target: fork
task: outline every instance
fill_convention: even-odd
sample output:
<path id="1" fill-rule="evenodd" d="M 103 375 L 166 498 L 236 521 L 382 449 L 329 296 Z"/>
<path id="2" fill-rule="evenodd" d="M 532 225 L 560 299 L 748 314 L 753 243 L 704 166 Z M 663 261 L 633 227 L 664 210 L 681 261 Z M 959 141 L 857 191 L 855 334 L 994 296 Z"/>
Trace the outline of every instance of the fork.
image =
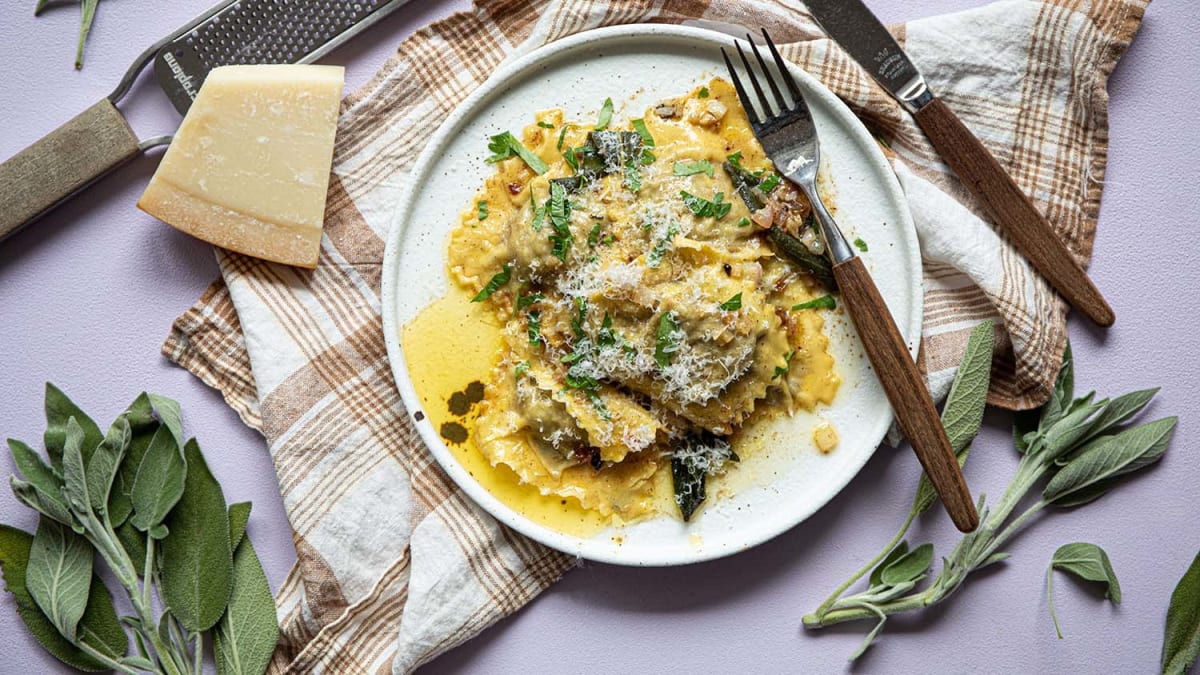
<path id="1" fill-rule="evenodd" d="M 861 259 L 851 247 L 822 200 L 815 185 L 821 158 L 817 130 L 801 89 L 764 28 L 762 33 L 781 79 L 792 98 L 790 106 L 752 36 L 746 36 L 774 101 L 774 109 L 740 43 L 734 44 L 762 112 L 758 113 L 725 49 L 721 52 L 736 90 L 758 140 L 780 173 L 797 186 L 810 201 L 819 230 L 832 260 L 834 276 L 840 289 L 843 303 L 858 330 L 863 346 L 893 409 L 898 422 L 956 527 L 966 533 L 978 527 L 978 513 L 933 401 L 886 304 Z"/>

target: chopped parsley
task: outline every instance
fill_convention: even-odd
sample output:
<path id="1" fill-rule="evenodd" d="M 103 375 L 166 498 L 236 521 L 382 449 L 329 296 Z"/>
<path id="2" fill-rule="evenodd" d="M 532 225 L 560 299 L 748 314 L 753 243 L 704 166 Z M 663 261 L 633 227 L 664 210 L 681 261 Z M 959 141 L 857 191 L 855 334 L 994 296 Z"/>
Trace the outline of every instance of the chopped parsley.
<path id="1" fill-rule="evenodd" d="M 588 310 L 588 303 L 585 297 L 576 297 L 575 300 L 577 311 L 576 316 L 572 318 L 571 325 L 577 339 L 585 337 L 586 333 L 584 328 L 584 324 Z"/>
<path id="2" fill-rule="evenodd" d="M 743 156 L 742 150 L 728 155 L 727 154 L 726 161 L 737 170 L 755 177 L 761 176 L 765 171 L 761 169 L 751 172 L 740 163 Z"/>
<path id="3" fill-rule="evenodd" d="M 518 311 L 522 311 L 542 300 L 546 297 L 540 293 L 533 293 L 535 294 L 525 295 L 519 294 L 517 300 L 516 307 Z"/>
<path id="4" fill-rule="evenodd" d="M 795 305 L 790 309 L 794 310 L 819 309 L 826 309 L 831 310 L 836 308 L 836 302 L 833 296 L 829 295 L 826 295 Z"/>
<path id="5" fill-rule="evenodd" d="M 752 221 L 747 217 L 743 217 L 737 222 L 737 227 L 741 228 L 744 227 L 748 227 L 752 225 Z"/>
<path id="6" fill-rule="evenodd" d="M 710 94 L 708 87 L 701 87 L 698 93 L 698 97 L 703 99 L 704 98 L 708 98 Z"/>
<path id="7" fill-rule="evenodd" d="M 603 238 L 600 243 L 607 246 L 614 244 L 616 240 L 615 235 L 610 233 Z"/>
<path id="8" fill-rule="evenodd" d="M 758 188 L 764 193 L 769 193 L 777 187 L 781 182 L 781 177 L 777 173 L 772 173 L 760 181 Z"/>
<path id="9" fill-rule="evenodd" d="M 655 362 L 661 368 L 665 368 L 670 365 L 674 355 L 679 349 L 676 339 L 676 334 L 679 330 L 679 323 L 672 312 L 666 312 L 660 316 L 657 331 L 655 354 Z"/>
<path id="10" fill-rule="evenodd" d="M 610 315 L 606 312 L 600 329 L 597 335 L 596 344 L 601 347 L 611 346 L 616 344 L 617 340 L 616 336 L 612 328 L 613 323 Z"/>
<path id="11" fill-rule="evenodd" d="M 540 313 L 537 311 L 532 311 L 527 314 L 528 322 L 529 345 L 540 345 L 542 340 L 540 321 Z"/>
<path id="12" fill-rule="evenodd" d="M 647 149 L 642 149 L 641 162 L 644 165 L 648 165 L 652 164 L 656 161 L 657 157 L 654 153 Z"/>
<path id="13" fill-rule="evenodd" d="M 587 240 L 589 247 L 594 248 L 599 243 L 602 224 L 600 222 L 596 222 L 589 233 Z"/>
<path id="14" fill-rule="evenodd" d="M 537 124 L 539 127 L 552 130 L 556 127 L 552 124 L 544 121 L 538 121 Z"/>
<path id="15" fill-rule="evenodd" d="M 530 369 L 531 365 L 530 361 L 526 360 L 516 365 L 514 372 L 514 377 L 519 380 L 522 375 L 526 373 Z"/>
<path id="16" fill-rule="evenodd" d="M 553 245 L 553 254 L 561 260 L 565 261 L 573 240 L 570 228 L 571 205 L 568 199 L 565 187 L 560 183 L 554 183 L 550 184 L 550 200 L 547 212 L 549 216 L 554 234 L 549 237 Z"/>
<path id="17" fill-rule="evenodd" d="M 675 237 L 678 233 L 678 225 L 672 221 L 668 226 L 665 236 L 660 240 L 656 242 L 647 257 L 647 263 L 650 267 L 654 268 L 658 267 L 662 259 L 671 246 Z"/>
<path id="18" fill-rule="evenodd" d="M 727 311 L 733 311 L 740 310 L 742 305 L 742 293 L 739 292 L 728 300 L 720 304 L 719 309 Z"/>
<path id="19" fill-rule="evenodd" d="M 600 131 L 607 128 L 611 121 L 613 110 L 613 102 L 611 98 L 606 98 L 599 113 L 598 120 L 594 130 Z"/>
<path id="20" fill-rule="evenodd" d="M 789 371 L 790 367 L 790 363 L 794 355 L 794 351 L 789 351 L 784 355 L 785 361 L 785 366 L 776 366 L 772 378 L 774 380 L 786 375 Z"/>
<path id="21" fill-rule="evenodd" d="M 569 129 L 573 128 L 573 125 L 567 124 L 562 127 L 560 133 L 558 137 L 556 149 L 560 151 L 563 149 L 564 142 L 565 136 Z"/>
<path id="22" fill-rule="evenodd" d="M 678 176 L 688 176 L 703 173 L 712 178 L 714 175 L 714 170 L 712 164 L 707 160 L 698 160 L 693 162 L 675 161 L 673 168 L 673 175 Z"/>
<path id="23" fill-rule="evenodd" d="M 503 267 L 501 272 L 496 273 L 472 300 L 472 302 L 481 302 L 490 297 L 493 293 L 510 280 L 511 276 L 511 266 L 507 262 Z"/>
<path id="24" fill-rule="evenodd" d="M 488 215 L 488 204 L 486 200 L 479 200 L 477 203 L 478 216 L 478 220 L 482 221 L 487 219 Z"/>
<path id="25" fill-rule="evenodd" d="M 687 207 L 696 215 L 700 217 L 709 217 L 722 218 L 729 213 L 732 206 L 731 203 L 722 201 L 724 196 L 723 192 L 717 192 L 711 201 L 696 196 L 691 194 L 686 191 L 681 191 L 680 195 Z"/>
<path id="26" fill-rule="evenodd" d="M 547 205 L 536 205 L 536 198 L 531 198 L 533 205 L 532 227 L 534 231 L 539 232 L 543 229 L 546 215 Z"/>
<path id="27" fill-rule="evenodd" d="M 868 252 L 868 245 L 861 237 L 857 237 L 853 242 L 856 247 L 862 252 Z"/>
<path id="28" fill-rule="evenodd" d="M 631 123 L 634 130 L 638 133 L 642 140 L 642 146 L 645 148 L 655 148 L 655 142 L 646 125 L 644 119 L 634 119 Z"/>
<path id="29" fill-rule="evenodd" d="M 549 168 L 544 161 L 526 147 L 508 131 L 491 137 L 488 148 L 493 154 L 485 160 L 489 163 L 495 163 L 513 156 L 519 156 L 536 174 L 544 174 Z"/>
<path id="30" fill-rule="evenodd" d="M 624 182 L 627 188 L 632 192 L 636 193 L 640 191 L 641 185 L 641 177 L 637 162 L 632 160 L 624 166 Z"/>

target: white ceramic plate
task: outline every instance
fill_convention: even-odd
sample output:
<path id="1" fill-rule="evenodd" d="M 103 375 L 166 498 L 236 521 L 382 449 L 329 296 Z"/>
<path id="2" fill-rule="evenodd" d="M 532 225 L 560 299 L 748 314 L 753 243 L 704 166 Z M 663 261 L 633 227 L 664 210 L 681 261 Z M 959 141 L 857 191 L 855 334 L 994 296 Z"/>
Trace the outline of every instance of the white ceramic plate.
<path id="1" fill-rule="evenodd" d="M 416 163 L 387 243 L 383 274 L 383 321 L 390 362 L 404 402 L 411 412 L 421 409 L 401 348 L 400 328 L 446 291 L 445 257 L 448 235 L 492 167 L 485 163 L 488 135 L 526 127 L 535 111 L 560 106 L 569 119 L 592 119 L 605 96 L 617 102 L 616 120 L 640 116 L 646 108 L 665 98 L 681 95 L 715 76 L 725 76 L 718 47 L 731 45 L 730 36 L 697 28 L 657 25 L 626 25 L 581 33 L 547 45 L 504 65 L 442 124 Z M 775 423 L 764 433 L 770 450 L 740 464 L 732 480 L 742 484 L 733 494 L 707 505 L 689 525 L 667 516 L 586 537 L 570 536 L 532 522 L 497 500 L 462 468 L 426 417 L 415 425 L 448 475 L 473 499 L 503 523 L 544 544 L 587 559 L 626 565 L 673 565 L 690 563 L 732 554 L 772 538 L 803 521 L 845 487 L 875 451 L 892 419 L 891 409 L 867 363 L 850 320 L 839 311 L 827 315 L 827 328 L 842 384 L 833 405 Z M 897 181 L 872 137 L 846 106 L 812 77 L 793 67 L 819 129 L 824 167 L 834 186 L 838 220 L 850 239 L 860 235 L 871 247 L 864 257 L 914 354 L 921 320 L 921 279 L 917 238 Z M 832 422 L 841 438 L 835 451 L 823 455 L 812 446 L 811 428 L 823 419 Z"/>

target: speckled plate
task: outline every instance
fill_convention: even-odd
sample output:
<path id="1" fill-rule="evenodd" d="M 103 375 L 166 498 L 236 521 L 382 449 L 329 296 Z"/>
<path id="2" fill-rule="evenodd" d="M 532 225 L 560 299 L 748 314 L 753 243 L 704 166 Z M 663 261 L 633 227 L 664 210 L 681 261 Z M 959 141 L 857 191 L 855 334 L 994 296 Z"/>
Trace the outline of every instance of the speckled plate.
<path id="1" fill-rule="evenodd" d="M 533 51 L 503 65 L 442 124 L 413 168 L 388 239 L 383 272 L 383 321 L 390 362 L 404 402 L 411 412 L 421 408 L 402 349 L 400 328 L 448 289 L 445 261 L 448 234 L 492 167 L 486 164 L 487 136 L 530 124 L 534 111 L 560 106 L 569 119 L 590 119 L 606 95 L 619 102 L 615 120 L 636 117 L 656 101 L 683 94 L 715 76 L 725 76 L 718 47 L 730 45 L 730 36 L 704 29 L 661 25 L 629 25 L 582 32 Z M 800 523 L 844 489 L 878 447 L 892 419 L 892 411 L 866 360 L 850 320 L 840 311 L 827 313 L 827 328 L 842 384 L 833 404 L 777 421 L 761 431 L 765 449 L 740 464 L 728 483 L 736 491 L 708 505 L 690 524 L 665 516 L 581 538 L 536 524 L 496 499 L 463 468 L 426 417 L 415 423 L 422 437 L 449 476 L 480 505 L 506 525 L 548 546 L 588 559 L 625 565 L 672 565 L 692 563 L 736 553 L 767 540 Z M 812 109 L 821 137 L 824 167 L 833 183 L 839 221 L 850 239 L 860 235 L 871 247 L 864 257 L 912 352 L 916 353 L 922 310 L 920 264 L 917 237 L 896 179 L 871 135 L 841 101 L 803 70 L 792 68 Z M 826 419 L 839 431 L 840 443 L 834 451 L 823 455 L 812 445 L 811 428 Z"/>

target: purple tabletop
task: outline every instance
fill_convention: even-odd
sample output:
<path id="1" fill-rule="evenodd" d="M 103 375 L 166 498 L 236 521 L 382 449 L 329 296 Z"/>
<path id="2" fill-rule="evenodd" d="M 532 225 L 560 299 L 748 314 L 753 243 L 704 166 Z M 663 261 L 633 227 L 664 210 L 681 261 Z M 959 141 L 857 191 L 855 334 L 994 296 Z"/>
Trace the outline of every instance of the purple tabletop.
<path id="1" fill-rule="evenodd" d="M 906 511 L 919 468 L 911 453 L 882 449 L 843 493 L 812 518 L 766 545 L 727 559 L 683 568 L 635 569 L 584 563 L 527 607 L 427 666 L 426 672 L 696 671 L 831 672 L 1151 672 L 1157 668 L 1167 605 L 1172 588 L 1200 547 L 1195 509 L 1200 493 L 1200 461 L 1192 435 L 1200 408 L 1195 386 L 1200 358 L 1200 272 L 1192 260 L 1200 217 L 1200 136 L 1193 111 L 1200 94 L 1200 58 L 1190 44 L 1200 29 L 1200 16 L 1185 2 L 1152 4 L 1139 35 L 1111 79 L 1109 167 L 1091 274 L 1117 311 L 1117 324 L 1106 332 L 1071 318 L 1080 389 L 1112 394 L 1161 384 L 1152 414 L 1182 417 L 1171 448 L 1162 463 L 1085 509 L 1050 513 L 1010 544 L 1010 561 L 978 576 L 939 608 L 890 621 L 881 641 L 852 669 L 845 661 L 868 626 L 856 625 L 806 633 L 799 619 L 890 538 Z M 43 382 L 54 382 L 105 424 L 144 389 L 168 395 L 182 402 L 187 430 L 198 437 L 229 501 L 254 501 L 249 528 L 273 589 L 282 582 L 296 557 L 269 456 L 261 437 L 244 426 L 217 394 L 158 354 L 168 328 L 218 274 L 211 248 L 139 212 L 134 205 L 155 167 L 156 157 L 142 157 L 0 246 L 0 436 L 39 441 Z M 0 91 L 0 158 L 6 158 L 109 93 L 139 51 L 208 7 L 212 0 L 101 2 L 82 71 L 71 68 L 79 11 L 76 3 L 52 6 L 41 19 L 32 17 L 34 0 L 14 0 L 0 5 L 0 53 L 5 85 Z M 346 66 L 348 90 L 366 81 L 401 39 L 424 24 L 467 6 L 467 0 L 416 1 L 325 59 Z M 1124 603 L 1114 607 L 1098 593 L 1067 581 L 1056 584 L 1056 604 L 1065 639 L 1056 639 L 1046 600 L 1046 565 L 1059 544 L 1086 540 L 1106 548 L 1124 591 Z M 990 413 L 965 472 L 975 492 L 999 494 L 1016 465 L 1005 412 Z M 42 650 L 20 623 L 9 597 L 0 600 L 0 673 L 70 672 Z M 122 105 L 141 138 L 171 132 L 180 119 L 145 76 Z M 983 0 L 871 0 L 870 4 L 888 23 L 976 6 Z M 956 539 L 948 520 L 935 510 L 918 523 L 909 540 L 933 540 L 944 554 Z M 6 491 L 0 497 L 0 521 L 32 531 L 36 519 Z M 0 453 L 0 474 L 14 470 L 7 453 Z"/>

